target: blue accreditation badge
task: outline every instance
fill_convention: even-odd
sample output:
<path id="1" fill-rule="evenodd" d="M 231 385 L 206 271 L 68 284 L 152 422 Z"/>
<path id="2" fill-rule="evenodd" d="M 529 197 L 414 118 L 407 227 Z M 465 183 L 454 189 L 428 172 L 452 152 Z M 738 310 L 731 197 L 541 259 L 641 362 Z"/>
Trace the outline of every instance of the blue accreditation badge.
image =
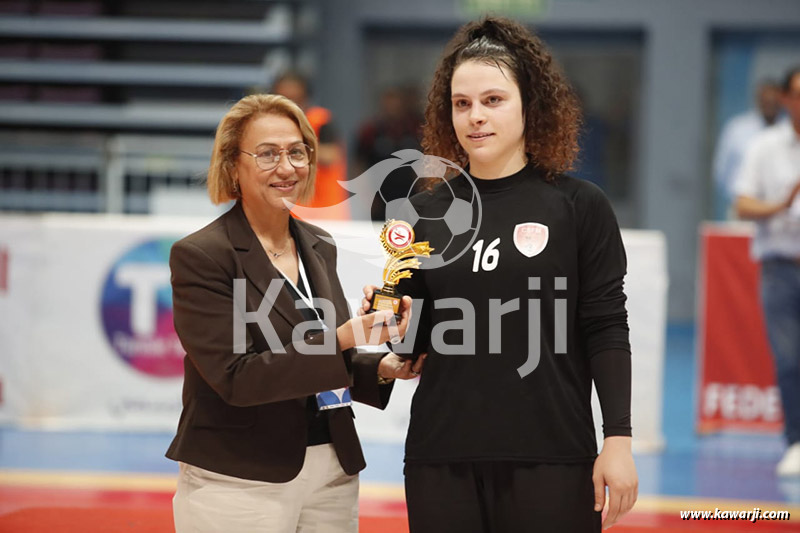
<path id="1" fill-rule="evenodd" d="M 317 402 L 319 410 L 326 410 L 340 408 L 350 406 L 352 403 L 351 396 L 348 388 L 342 388 L 331 391 L 317 393 Z"/>

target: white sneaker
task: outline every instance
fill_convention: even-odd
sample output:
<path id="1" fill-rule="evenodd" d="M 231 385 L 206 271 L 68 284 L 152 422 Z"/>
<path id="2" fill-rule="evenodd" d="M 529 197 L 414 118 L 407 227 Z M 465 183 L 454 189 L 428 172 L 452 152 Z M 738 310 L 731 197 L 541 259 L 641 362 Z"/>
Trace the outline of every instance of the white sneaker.
<path id="1" fill-rule="evenodd" d="M 776 474 L 781 477 L 791 477 L 800 476 L 800 442 L 797 442 L 789 447 L 776 467 Z"/>

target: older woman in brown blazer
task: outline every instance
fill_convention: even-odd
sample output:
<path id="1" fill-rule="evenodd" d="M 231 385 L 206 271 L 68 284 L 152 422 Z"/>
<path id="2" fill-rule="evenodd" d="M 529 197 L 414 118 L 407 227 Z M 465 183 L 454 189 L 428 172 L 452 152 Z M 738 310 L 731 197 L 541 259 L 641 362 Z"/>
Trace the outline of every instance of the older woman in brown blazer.
<path id="1" fill-rule="evenodd" d="M 213 203 L 237 200 L 233 208 L 207 226 L 174 244 L 170 258 L 175 326 L 186 353 L 182 411 L 177 434 L 166 455 L 181 464 L 174 504 L 175 530 L 235 532 L 357 531 L 358 473 L 365 465 L 349 402 L 350 398 L 379 408 L 386 407 L 394 378 L 408 379 L 420 373 L 422 359 L 415 366 L 393 354 L 362 354 L 353 349 L 361 338 L 376 346 L 405 331 L 410 315 L 410 298 L 403 302 L 402 320 L 394 326 L 391 311 L 351 318 L 336 271 L 336 249 L 326 231 L 290 216 L 291 205 L 309 198 L 313 192 L 317 139 L 303 112 L 288 99 L 273 95 L 249 95 L 233 106 L 218 126 L 208 179 L 208 190 Z"/>

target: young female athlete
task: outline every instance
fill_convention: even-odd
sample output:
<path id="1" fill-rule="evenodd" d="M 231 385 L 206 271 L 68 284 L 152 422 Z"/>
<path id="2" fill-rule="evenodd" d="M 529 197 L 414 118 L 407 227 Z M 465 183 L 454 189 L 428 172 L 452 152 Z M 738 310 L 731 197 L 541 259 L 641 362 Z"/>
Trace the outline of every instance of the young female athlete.
<path id="1" fill-rule="evenodd" d="M 482 211 L 479 229 L 463 255 L 441 267 L 419 271 L 399 285 L 399 291 L 423 302 L 414 353 L 429 353 L 413 402 L 406 446 L 406 492 L 411 532 L 589 532 L 613 525 L 636 502 L 638 481 L 631 450 L 630 402 L 631 366 L 623 281 L 627 262 L 617 222 L 607 199 L 595 185 L 564 175 L 576 157 L 580 112 L 576 98 L 541 41 L 516 22 L 500 18 L 489 18 L 463 26 L 453 38 L 437 68 L 429 95 L 423 145 L 427 153 L 447 158 L 466 168 L 480 196 Z M 463 175 L 412 199 L 421 215 L 440 218 L 455 196 L 469 198 L 474 188 Z M 416 241 L 430 241 L 432 247 L 442 249 L 453 235 L 447 225 L 422 221 L 416 225 Z M 601 401 L 605 441 L 598 454 L 590 400 L 593 380 Z M 603 524 L 601 512 L 606 502 L 609 508 Z"/>

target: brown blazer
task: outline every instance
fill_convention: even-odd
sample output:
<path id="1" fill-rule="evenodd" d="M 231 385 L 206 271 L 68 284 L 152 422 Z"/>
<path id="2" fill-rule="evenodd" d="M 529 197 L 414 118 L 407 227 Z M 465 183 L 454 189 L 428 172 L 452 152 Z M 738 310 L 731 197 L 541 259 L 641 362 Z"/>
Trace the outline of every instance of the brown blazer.
<path id="1" fill-rule="evenodd" d="M 187 354 L 184 361 L 183 409 L 176 436 L 166 454 L 169 458 L 226 475 L 269 482 L 287 482 L 296 477 L 303 465 L 307 441 L 306 397 L 318 392 L 350 386 L 352 399 L 383 409 L 391 391 L 391 385 L 377 385 L 377 366 L 383 354 L 360 354 L 353 350 L 341 351 L 336 341 L 334 351 L 321 355 L 303 354 L 292 341 L 292 328 L 303 320 L 290 293 L 282 288 L 268 317 L 286 353 L 272 352 L 257 322 L 246 324 L 246 354 L 233 353 L 233 279 L 246 279 L 247 312 L 257 311 L 271 280 L 279 277 L 246 219 L 239 202 L 231 210 L 202 229 L 175 243 L 170 253 L 175 328 Z M 318 227 L 291 218 L 293 232 L 316 297 L 334 302 L 337 327 L 351 317 L 336 271 L 336 247 L 317 236 L 330 236 Z M 344 472 L 355 474 L 366 466 L 349 407 L 330 411 L 330 434 Z M 307 336 L 306 343 L 322 344 L 322 335 Z"/>

